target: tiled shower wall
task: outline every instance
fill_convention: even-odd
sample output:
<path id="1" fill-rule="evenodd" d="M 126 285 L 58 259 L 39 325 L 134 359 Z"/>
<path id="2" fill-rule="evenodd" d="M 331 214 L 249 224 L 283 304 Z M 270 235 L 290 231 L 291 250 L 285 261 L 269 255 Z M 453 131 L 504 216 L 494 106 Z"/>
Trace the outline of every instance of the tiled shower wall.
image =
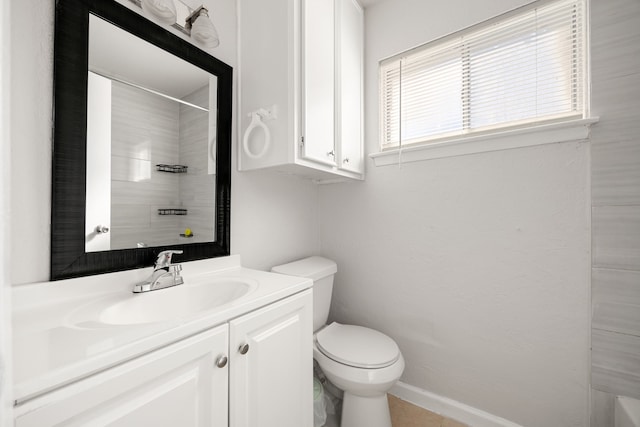
<path id="1" fill-rule="evenodd" d="M 180 105 L 179 130 L 180 147 L 179 152 L 180 164 L 188 165 L 188 173 L 179 175 L 179 199 L 182 206 L 188 209 L 188 215 L 180 218 L 179 225 L 181 230 L 188 228 L 192 229 L 193 237 L 189 239 L 189 243 L 214 241 L 215 207 L 215 174 L 208 174 L 209 161 L 215 161 L 208 148 L 209 122 L 209 113 L 186 105 Z M 204 107 L 209 107 L 209 87 L 206 86 L 183 98 L 187 102 Z"/>
<path id="2" fill-rule="evenodd" d="M 215 174 L 208 174 L 209 159 L 208 155 L 209 113 L 112 80 L 112 192 L 111 249 L 134 248 L 138 242 L 153 246 L 184 243 L 205 242 L 214 240 Z M 206 86 L 184 97 L 184 101 L 207 108 L 209 103 L 209 88 Z M 187 165 L 189 171 L 183 175 L 156 171 L 156 163 Z M 186 216 L 158 215 L 158 208 L 187 208 Z M 179 235 L 187 228 L 191 228 L 194 237 L 187 240 Z"/>
<path id="3" fill-rule="evenodd" d="M 156 164 L 178 164 L 179 157 L 178 137 L 179 133 L 179 104 L 175 102 L 137 88 L 113 81 L 112 86 L 112 164 L 111 249 L 134 248 L 138 242 L 150 246 L 156 246 L 177 240 L 178 230 L 175 224 L 175 216 L 159 216 L 156 209 L 179 207 L 179 178 L 177 174 L 156 171 Z"/>
<path id="4" fill-rule="evenodd" d="M 600 117 L 599 123 L 592 128 L 591 139 L 592 173 L 592 312 L 592 427 L 613 427 L 613 399 L 617 394 L 640 398 L 640 73 L 640 3 L 636 0 L 591 0 L 592 114 Z"/>

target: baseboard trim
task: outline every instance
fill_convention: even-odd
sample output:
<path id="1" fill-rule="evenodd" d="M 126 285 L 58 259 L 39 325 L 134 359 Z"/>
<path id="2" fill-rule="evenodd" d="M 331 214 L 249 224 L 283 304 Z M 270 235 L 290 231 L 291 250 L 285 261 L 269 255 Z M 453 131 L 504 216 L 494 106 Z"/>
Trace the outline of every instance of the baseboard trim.
<path id="1" fill-rule="evenodd" d="M 399 381 L 390 391 L 390 394 L 430 411 L 466 424 L 472 427 L 523 427 L 515 423 L 456 401 L 427 391 Z"/>

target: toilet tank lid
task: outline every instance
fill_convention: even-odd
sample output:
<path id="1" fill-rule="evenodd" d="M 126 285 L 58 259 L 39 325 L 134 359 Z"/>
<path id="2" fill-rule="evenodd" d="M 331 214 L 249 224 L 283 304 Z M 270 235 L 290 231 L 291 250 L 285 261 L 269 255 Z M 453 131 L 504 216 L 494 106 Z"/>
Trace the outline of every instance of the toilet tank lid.
<path id="1" fill-rule="evenodd" d="M 313 256 L 285 264 L 280 265 L 273 267 L 271 271 L 277 273 L 294 276 L 309 278 L 315 281 L 336 273 L 337 271 L 337 266 L 334 261 L 318 256 Z"/>

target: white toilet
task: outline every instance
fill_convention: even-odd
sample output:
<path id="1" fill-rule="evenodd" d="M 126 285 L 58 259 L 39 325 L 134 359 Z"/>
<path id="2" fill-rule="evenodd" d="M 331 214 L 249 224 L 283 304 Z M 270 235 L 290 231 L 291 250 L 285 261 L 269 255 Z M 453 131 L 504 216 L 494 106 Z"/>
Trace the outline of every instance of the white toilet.
<path id="1" fill-rule="evenodd" d="M 334 275 L 337 271 L 337 263 L 325 258 L 314 256 L 290 263 L 273 267 L 273 272 L 289 275 L 309 278 L 313 279 L 314 358 L 331 383 L 344 391 L 341 427 L 391 427 L 391 423 L 386 393 L 399 379 L 404 369 L 404 360 L 396 343 L 389 337 L 375 330 L 358 326 L 334 323 L 326 325 L 330 306 Z"/>

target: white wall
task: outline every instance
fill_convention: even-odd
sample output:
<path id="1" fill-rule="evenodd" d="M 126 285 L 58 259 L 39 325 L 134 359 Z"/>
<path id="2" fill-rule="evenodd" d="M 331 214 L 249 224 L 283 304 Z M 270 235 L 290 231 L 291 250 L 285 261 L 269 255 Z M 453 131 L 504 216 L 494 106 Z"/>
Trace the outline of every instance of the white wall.
<path id="1" fill-rule="evenodd" d="M 11 388 L 12 381 L 11 368 L 11 302 L 10 273 L 11 269 L 10 250 L 10 170 L 11 166 L 10 159 L 10 86 L 9 76 L 10 70 L 10 60 L 9 53 L 11 20 L 10 22 L 10 2 L 0 2 L 0 9 L 0 427 L 11 426 L 11 410 L 13 402 Z"/>
<path id="2" fill-rule="evenodd" d="M 589 146 L 585 143 L 570 142 L 375 168 L 369 159 L 366 182 L 320 187 L 320 219 L 321 253 L 339 262 L 332 312 L 333 319 L 378 328 L 396 339 L 407 362 L 401 381 L 525 426 L 588 426 L 589 360 L 589 269 L 590 265 L 589 212 Z M 369 153 L 377 151 L 378 108 L 377 99 L 377 61 L 417 45 L 455 31 L 526 3 L 522 0 L 456 1 L 388 0 L 366 9 L 365 96 L 366 149 Z"/>
<path id="3" fill-rule="evenodd" d="M 12 283 L 18 284 L 49 280 L 50 226 L 52 79 L 54 2 L 31 0 L 13 0 L 12 22 L 22 22 L 25 11 L 29 10 L 30 25 L 16 25 L 12 27 L 13 40 L 11 54 L 12 90 L 21 96 L 12 97 L 11 163 L 19 166 L 12 169 L 12 193 L 13 211 L 11 227 L 14 231 L 11 242 Z M 232 183 L 231 251 L 242 255 L 244 264 L 250 267 L 264 268 L 317 251 L 318 244 L 316 215 L 317 188 L 310 182 L 271 173 L 237 173 L 234 168 Z M 236 2 L 232 0 L 207 0 L 211 15 L 220 35 L 221 45 L 214 50 L 214 55 L 232 66 L 236 66 Z M 236 136 L 233 140 L 234 147 L 232 164 L 236 166 L 235 153 Z M 125 0 L 119 0 L 122 4 L 131 5 Z"/>
<path id="4" fill-rule="evenodd" d="M 11 0 L 11 22 L 22 22 L 25 11 L 29 10 L 31 25 L 11 25 L 11 86 L 12 90 L 11 105 L 11 164 L 20 167 L 13 167 L 11 173 L 12 186 L 11 190 L 12 214 L 11 221 L 12 237 L 11 241 L 12 283 L 22 283 L 48 279 L 49 274 L 51 175 L 52 80 L 54 2 L 28 1 Z"/>

